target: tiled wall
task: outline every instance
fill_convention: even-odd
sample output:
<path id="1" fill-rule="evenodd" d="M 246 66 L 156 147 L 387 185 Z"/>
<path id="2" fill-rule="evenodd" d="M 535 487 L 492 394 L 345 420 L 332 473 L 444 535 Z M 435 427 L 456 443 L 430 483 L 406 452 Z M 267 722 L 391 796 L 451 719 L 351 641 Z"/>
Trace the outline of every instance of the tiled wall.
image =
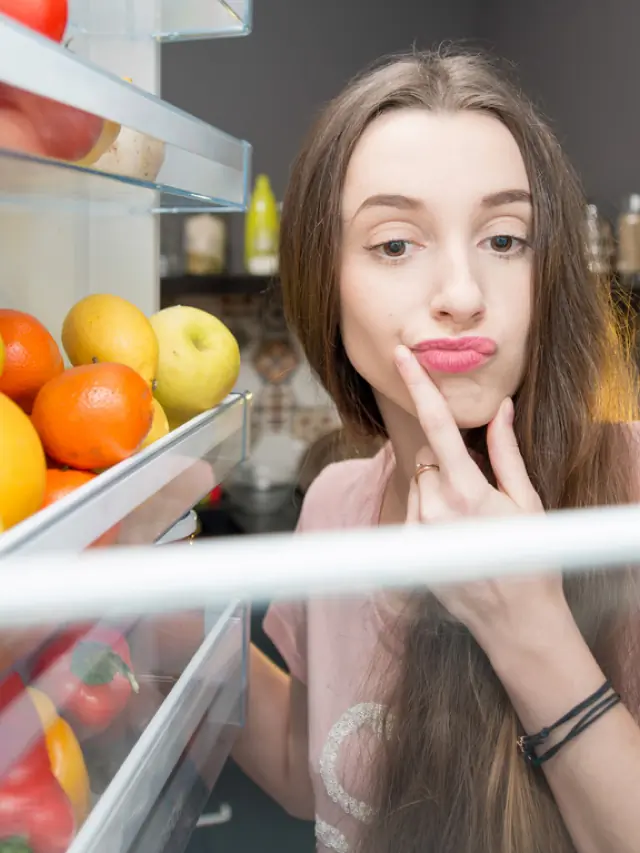
<path id="1" fill-rule="evenodd" d="M 296 342 L 286 328 L 278 289 L 274 287 L 264 294 L 250 295 L 183 295 L 178 302 L 201 308 L 215 315 L 227 325 L 238 341 L 241 351 L 241 369 L 236 389 L 254 393 L 251 464 L 265 478 L 274 482 L 297 482 L 299 464 L 306 450 L 315 440 L 337 428 L 340 423 L 331 401 L 313 376 Z"/>

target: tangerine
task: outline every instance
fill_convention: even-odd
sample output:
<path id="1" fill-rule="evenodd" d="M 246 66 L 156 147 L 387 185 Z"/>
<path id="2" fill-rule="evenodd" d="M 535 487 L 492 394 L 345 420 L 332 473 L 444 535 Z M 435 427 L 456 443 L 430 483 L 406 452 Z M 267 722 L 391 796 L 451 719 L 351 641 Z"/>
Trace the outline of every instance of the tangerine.
<path id="1" fill-rule="evenodd" d="M 70 368 L 44 385 L 36 397 L 31 418 L 49 457 L 58 463 L 83 470 L 105 469 L 126 459 L 138 450 L 151 427 L 153 416 L 153 398 L 148 384 L 130 367 L 114 363 L 99 363 Z"/>
<path id="2" fill-rule="evenodd" d="M 46 485 L 42 509 L 63 498 L 78 488 L 95 479 L 96 475 L 87 471 L 82 471 L 70 469 L 48 468 L 46 474 Z M 119 527 L 118 523 L 101 535 L 88 547 L 99 547 L 113 544 L 117 541 Z"/>
<path id="3" fill-rule="evenodd" d="M 64 365 L 60 351 L 54 339 L 44 325 L 34 317 L 24 312 L 10 309 L 0 309 L 0 336 L 3 340 L 5 353 L 4 368 L 0 377 L 0 391 L 16 402 L 26 411 L 30 413 L 36 394 L 47 381 L 63 373 Z"/>
<path id="4" fill-rule="evenodd" d="M 46 482 L 43 502 L 41 508 L 44 508 L 66 496 L 79 487 L 94 479 L 96 475 L 85 471 L 80 471 L 69 469 L 48 468 L 46 474 Z"/>
<path id="5" fill-rule="evenodd" d="M 46 465 L 44 452 L 38 435 L 29 418 L 19 406 L 4 394 L 0 393 L 0 495 L 0 516 L 5 530 L 11 527 L 39 510 L 41 506 L 45 489 Z"/>

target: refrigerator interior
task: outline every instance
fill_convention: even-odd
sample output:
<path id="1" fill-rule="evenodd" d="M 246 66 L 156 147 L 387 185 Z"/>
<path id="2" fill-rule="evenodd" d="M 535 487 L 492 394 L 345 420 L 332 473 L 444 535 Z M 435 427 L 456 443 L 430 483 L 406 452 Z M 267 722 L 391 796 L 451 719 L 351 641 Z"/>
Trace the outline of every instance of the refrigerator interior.
<path id="1" fill-rule="evenodd" d="M 69 0 L 69 25 L 60 45 L 0 15 L 0 85 L 24 101 L 40 105 L 43 122 L 48 104 L 64 105 L 104 120 L 143 144 L 144 157 L 128 161 L 123 156 L 101 166 L 81 163 L 69 153 L 33 151 L 10 145 L 0 133 L 0 306 L 34 314 L 60 343 L 61 324 L 70 307 L 87 294 L 108 293 L 126 297 L 148 316 L 159 309 L 159 217 L 177 213 L 242 211 L 246 206 L 252 147 L 164 102 L 159 91 L 161 48 L 163 41 L 244 36 L 251 30 L 251 0 Z M 243 720 L 250 610 L 241 600 L 231 598 L 218 606 L 190 608 L 170 616 L 137 616 L 68 623 L 55 619 L 35 628 L 0 627 L 0 798 L 33 750 L 53 747 L 53 731 L 66 731 L 66 771 L 50 766 L 65 803 L 49 838 L 57 851 L 104 853 L 181 849 L 192 831 Z M 121 545 L 157 546 L 175 553 L 176 569 L 193 539 L 192 508 L 248 456 L 250 395 L 233 393 L 216 408 L 198 416 L 74 492 L 0 534 L 0 559 L 68 554 L 107 544 L 115 557 Z M 40 805 L 24 791 L 23 812 L 10 824 L 0 822 L 0 836 L 23 837 Z M 141 560 L 153 562 L 155 549 L 141 551 Z M 64 836 L 65 807 L 73 824 Z"/>

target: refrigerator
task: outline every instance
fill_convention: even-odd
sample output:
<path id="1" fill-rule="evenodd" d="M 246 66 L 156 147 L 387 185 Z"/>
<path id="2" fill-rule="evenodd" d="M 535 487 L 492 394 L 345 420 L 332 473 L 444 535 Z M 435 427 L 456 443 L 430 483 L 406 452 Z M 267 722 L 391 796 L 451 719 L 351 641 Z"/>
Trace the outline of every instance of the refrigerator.
<path id="1" fill-rule="evenodd" d="M 184 848 L 244 722 L 248 687 L 249 601 L 360 593 L 387 585 L 396 588 L 479 580 L 491 576 L 624 565 L 638 559 L 640 537 L 635 506 L 486 520 L 472 519 L 460 524 L 288 535 L 226 537 L 208 545 L 193 544 L 193 507 L 249 455 L 250 394 L 232 392 L 224 401 L 0 535 L 0 838 L 13 851 L 28 853 L 24 832 L 38 837 L 32 853 L 171 853 Z M 89 293 L 110 293 L 126 297 L 148 315 L 159 309 L 159 219 L 179 213 L 243 211 L 247 202 L 252 147 L 162 101 L 159 91 L 161 46 L 166 40 L 237 37 L 251 30 L 251 0 L 69 0 L 70 21 L 61 45 L 0 15 L 0 83 L 95 115 L 155 142 L 155 169 L 135 164 L 119 172 L 0 147 L 0 306 L 33 313 L 57 337 L 68 308 Z M 93 547 L 105 535 L 111 546 Z"/>
<path id="2" fill-rule="evenodd" d="M 166 41 L 241 37 L 251 33 L 251 0 L 68 0 L 69 23 L 60 43 L 0 14 L 0 85 L 96 115 L 146 143 L 147 160 L 87 165 L 0 143 L 0 307 L 33 313 L 60 343 L 61 324 L 69 308 L 88 293 L 108 293 L 126 297 L 148 316 L 159 309 L 159 218 L 181 213 L 243 211 L 247 205 L 252 146 L 162 100 L 160 89 L 162 45 Z M 203 808 L 244 718 L 249 614 L 246 603 L 232 597 L 219 605 L 192 607 L 176 615 L 88 620 L 55 620 L 34 628 L 0 628 L 0 787 L 41 826 L 39 851 L 118 853 L 182 849 Z M 158 549 L 171 549 L 177 573 L 194 537 L 193 507 L 247 457 L 250 394 L 233 393 L 213 410 L 200 415 L 73 493 L 0 535 L 0 561 L 29 557 L 45 563 L 57 554 L 79 554 L 106 534 L 111 537 L 113 560 L 120 545 L 143 545 L 140 560 L 152 565 Z M 6 779 L 44 744 L 57 786 L 48 778 L 18 791 Z M 66 690 L 82 652 L 86 672 L 93 673 L 82 708 L 67 708 Z M 116 654 L 118 675 L 102 676 L 93 651 Z M 36 672 L 55 643 L 67 649 L 48 672 L 56 684 Z M 22 826 L 6 818 L 0 836 L 20 840 Z M 71 814 L 55 801 L 62 787 Z"/>

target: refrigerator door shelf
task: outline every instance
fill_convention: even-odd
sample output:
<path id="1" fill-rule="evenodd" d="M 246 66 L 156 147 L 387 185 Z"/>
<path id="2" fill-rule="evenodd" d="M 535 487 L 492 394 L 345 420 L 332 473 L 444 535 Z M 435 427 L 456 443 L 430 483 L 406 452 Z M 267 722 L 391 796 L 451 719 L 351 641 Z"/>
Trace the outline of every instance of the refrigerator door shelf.
<path id="1" fill-rule="evenodd" d="M 151 688 L 161 703 L 132 746 L 120 733 L 113 743 L 121 752 L 120 756 L 101 754 L 105 761 L 117 769 L 67 853 L 112 853 L 116 851 L 160 851 L 182 812 L 189 809 L 189 797 L 200 795 L 198 789 L 211 790 L 243 721 L 246 690 L 246 672 L 248 608 L 239 602 L 232 602 L 224 610 L 208 615 L 207 623 L 212 624 L 199 647 L 174 680 L 149 677 L 142 689 Z M 154 623 L 142 619 L 141 630 Z M 129 732 L 133 731 L 134 716 L 130 716 Z M 161 663 L 167 659 L 161 651 L 157 658 Z M 91 772 L 92 755 L 88 753 L 87 761 Z M 131 649 L 135 655 L 135 638 Z M 168 692 L 162 702 L 162 694 Z"/>
<path id="2" fill-rule="evenodd" d="M 158 541 L 203 497 L 224 480 L 233 468 L 247 457 L 249 449 L 249 420 L 250 394 L 232 394 L 215 409 L 198 416 L 127 460 L 115 466 L 60 500 L 0 535 L 0 556 L 46 555 L 54 551 L 80 552 L 106 535 L 110 545 L 148 545 Z"/>
<path id="3" fill-rule="evenodd" d="M 12 662 L 0 675 L 3 687 L 3 703 L 0 709 L 0 736 L 3 746 L 0 758 L 0 780 L 30 752 L 41 725 L 36 709 L 46 695 L 71 722 L 72 739 L 80 746 L 88 777 L 74 776 L 79 783 L 67 791 L 78 818 L 85 818 L 67 853 L 158 853 L 177 829 L 188 834 L 198 817 L 244 721 L 247 674 L 249 607 L 236 600 L 214 608 L 184 611 L 162 617 L 139 615 L 138 620 L 59 625 L 63 637 L 71 637 L 73 645 L 59 657 L 49 657 L 46 645 Z M 84 668 L 96 665 L 89 647 L 111 642 L 121 656 L 124 635 L 131 668 L 138 684 L 122 708 L 113 706 L 115 694 L 94 693 L 93 697 L 79 697 L 70 675 L 84 679 Z M 11 631 L 0 632 L 3 650 Z M 66 753 L 71 742 L 65 741 L 61 749 Z M 23 685 L 36 689 L 27 694 Z"/>
<path id="4" fill-rule="evenodd" d="M 251 32 L 252 16 L 252 0 L 112 0 L 108 5 L 99 0 L 70 0 L 71 31 L 100 38 L 152 38 L 162 41 L 182 41 L 247 35 Z"/>
<path id="5" fill-rule="evenodd" d="M 70 50 L 26 29 L 0 14 L 0 84 L 4 84 L 3 98 L 13 109 L 0 114 L 0 204 L 33 209 L 71 207 L 84 210 L 90 201 L 92 212 L 115 210 L 118 214 L 175 212 L 185 210 L 241 211 L 245 208 L 252 147 L 211 126 L 138 87 L 134 78 L 131 83 L 76 55 Z M 110 134 L 98 137 L 103 124 L 100 119 L 107 121 Z M 68 114 L 67 106 L 89 115 Z M 95 142 L 108 139 L 106 147 Z"/>

